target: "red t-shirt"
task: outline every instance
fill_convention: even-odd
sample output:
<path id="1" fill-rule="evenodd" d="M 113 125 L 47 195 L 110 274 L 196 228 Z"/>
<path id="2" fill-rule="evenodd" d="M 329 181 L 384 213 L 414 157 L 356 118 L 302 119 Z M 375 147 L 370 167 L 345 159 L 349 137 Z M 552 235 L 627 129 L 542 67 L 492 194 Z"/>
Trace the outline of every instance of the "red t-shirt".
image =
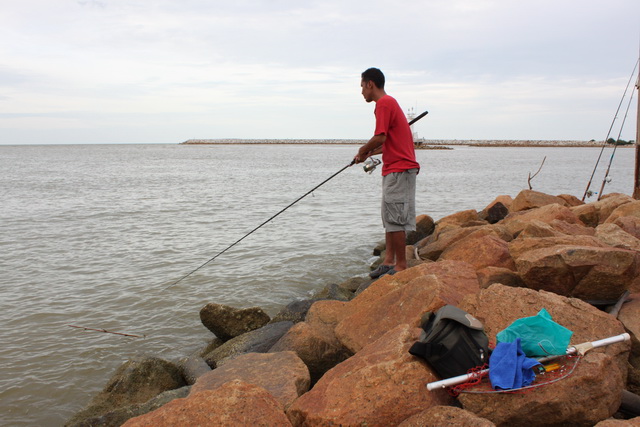
<path id="1" fill-rule="evenodd" d="M 382 158 L 383 162 L 382 175 L 385 176 L 391 173 L 398 172 L 402 172 L 411 169 L 420 167 L 416 160 L 412 133 L 406 117 L 395 99 L 389 95 L 385 95 L 376 102 L 376 106 L 374 112 L 376 119 L 376 124 L 375 135 L 386 134 L 386 139 L 382 147 Z"/>

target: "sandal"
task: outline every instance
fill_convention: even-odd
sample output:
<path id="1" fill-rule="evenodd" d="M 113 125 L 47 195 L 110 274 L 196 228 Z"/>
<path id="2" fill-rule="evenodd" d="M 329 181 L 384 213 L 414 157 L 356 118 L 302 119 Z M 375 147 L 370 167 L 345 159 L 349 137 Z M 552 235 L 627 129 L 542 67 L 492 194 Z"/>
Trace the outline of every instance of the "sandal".
<path id="1" fill-rule="evenodd" d="M 381 265 L 376 268 L 376 269 L 372 271 L 369 275 L 372 279 L 375 279 L 385 274 L 394 269 L 394 265 Z M 394 272 L 395 274 L 395 269 Z"/>

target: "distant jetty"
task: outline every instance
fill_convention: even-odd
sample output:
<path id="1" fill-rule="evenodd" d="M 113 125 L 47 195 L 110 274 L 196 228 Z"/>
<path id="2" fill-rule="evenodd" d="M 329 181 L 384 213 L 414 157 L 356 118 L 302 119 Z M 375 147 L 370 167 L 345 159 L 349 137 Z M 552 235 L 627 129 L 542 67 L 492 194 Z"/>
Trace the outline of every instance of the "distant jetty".
<path id="1" fill-rule="evenodd" d="M 421 139 L 415 142 L 417 148 L 427 149 L 439 147 L 456 146 L 506 147 L 600 147 L 603 143 L 602 141 L 560 140 L 435 140 Z M 271 144 L 275 145 L 280 144 L 311 144 L 320 145 L 335 144 L 360 145 L 366 143 L 368 140 L 346 139 L 190 139 L 179 144 L 182 145 L 200 145 L 223 144 Z"/>

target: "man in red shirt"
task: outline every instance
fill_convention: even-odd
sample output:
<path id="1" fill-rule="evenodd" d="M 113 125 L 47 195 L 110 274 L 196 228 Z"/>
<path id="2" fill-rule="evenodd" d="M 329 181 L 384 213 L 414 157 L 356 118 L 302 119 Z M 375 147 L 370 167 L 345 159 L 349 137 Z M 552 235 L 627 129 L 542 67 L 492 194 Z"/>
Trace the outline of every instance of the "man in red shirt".
<path id="1" fill-rule="evenodd" d="M 412 133 L 405 115 L 395 99 L 385 93 L 385 77 L 378 68 L 369 68 L 361 74 L 362 95 L 367 102 L 376 102 L 374 113 L 376 118 L 375 135 L 360 148 L 354 159 L 358 164 L 370 156 L 382 153 L 383 169 L 382 219 L 385 230 L 386 251 L 383 263 L 369 275 L 375 279 L 385 274 L 392 274 L 407 268 L 405 249 L 406 245 L 406 232 L 416 230 L 415 205 L 415 190 L 416 176 L 420 167 L 416 160 Z"/>

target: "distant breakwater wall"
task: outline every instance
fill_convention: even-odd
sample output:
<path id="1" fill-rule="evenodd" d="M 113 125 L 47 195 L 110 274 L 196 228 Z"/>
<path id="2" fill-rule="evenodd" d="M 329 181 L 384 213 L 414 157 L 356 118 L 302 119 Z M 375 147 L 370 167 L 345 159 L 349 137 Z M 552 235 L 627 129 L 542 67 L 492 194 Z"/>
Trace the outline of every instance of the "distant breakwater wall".
<path id="1" fill-rule="evenodd" d="M 457 140 L 421 139 L 416 142 L 418 147 L 439 146 L 470 146 L 493 147 L 598 147 L 602 146 L 603 142 L 593 140 L 589 141 L 571 140 Z M 230 144 L 336 144 L 360 145 L 367 142 L 366 140 L 348 139 L 241 139 L 190 139 L 179 144 L 182 145 Z"/>

